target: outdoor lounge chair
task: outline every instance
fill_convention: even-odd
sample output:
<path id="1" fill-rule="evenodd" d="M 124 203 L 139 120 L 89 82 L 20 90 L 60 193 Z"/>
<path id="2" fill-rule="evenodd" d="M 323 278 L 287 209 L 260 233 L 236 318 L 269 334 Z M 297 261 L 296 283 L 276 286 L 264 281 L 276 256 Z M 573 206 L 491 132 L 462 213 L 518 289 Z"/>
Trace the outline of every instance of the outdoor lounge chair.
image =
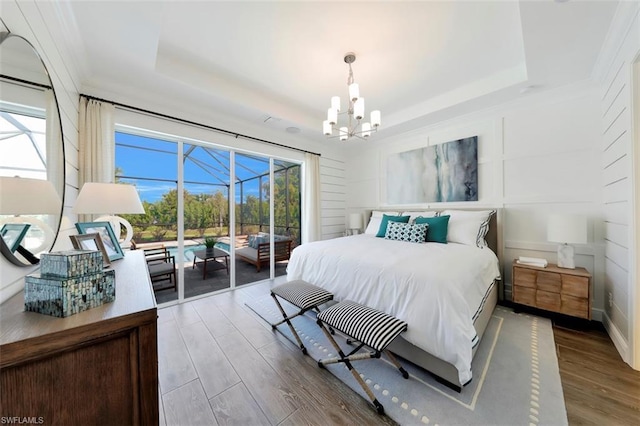
<path id="1" fill-rule="evenodd" d="M 151 280 L 154 290 L 162 290 L 172 288 L 177 291 L 177 286 L 175 260 L 175 256 L 171 255 L 166 247 L 161 247 L 157 248 L 144 249 L 145 256 Z M 169 285 L 161 286 L 160 284 L 168 281 Z"/>

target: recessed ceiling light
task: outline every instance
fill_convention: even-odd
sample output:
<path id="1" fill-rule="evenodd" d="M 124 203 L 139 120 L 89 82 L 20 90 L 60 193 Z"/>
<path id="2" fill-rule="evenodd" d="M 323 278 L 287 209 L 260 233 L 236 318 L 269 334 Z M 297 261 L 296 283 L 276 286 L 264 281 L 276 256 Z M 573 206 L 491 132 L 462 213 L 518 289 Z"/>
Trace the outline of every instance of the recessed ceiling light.
<path id="1" fill-rule="evenodd" d="M 296 134 L 301 132 L 301 129 L 296 127 L 287 127 L 286 130 L 287 132 L 292 134 Z"/>

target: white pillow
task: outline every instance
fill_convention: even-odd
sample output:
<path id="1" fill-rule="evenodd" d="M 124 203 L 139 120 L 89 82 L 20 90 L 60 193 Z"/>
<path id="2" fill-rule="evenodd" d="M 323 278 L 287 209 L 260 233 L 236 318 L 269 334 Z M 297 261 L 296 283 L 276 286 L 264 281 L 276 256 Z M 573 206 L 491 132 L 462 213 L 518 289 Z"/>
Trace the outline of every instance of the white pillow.
<path id="1" fill-rule="evenodd" d="M 450 215 L 448 226 L 447 241 L 469 245 L 474 245 L 481 248 L 487 246 L 485 238 L 489 228 L 489 223 L 491 216 L 496 212 L 492 210 L 486 211 L 445 210 L 438 215 L 441 216 Z"/>
<path id="2" fill-rule="evenodd" d="M 392 215 L 394 216 L 399 215 L 399 212 L 377 211 L 372 211 L 370 220 L 365 230 L 364 234 L 369 234 L 376 235 L 379 230 L 383 216 L 384 215 Z"/>
<path id="3" fill-rule="evenodd" d="M 416 218 L 419 217 L 435 217 L 437 212 L 433 211 L 405 211 L 407 212 L 402 212 L 401 216 L 410 216 L 409 223 L 413 224 Z"/>
<path id="4" fill-rule="evenodd" d="M 376 217 L 372 216 L 367 227 L 364 232 L 365 234 L 376 235 L 380 227 L 382 219 L 382 217 Z"/>

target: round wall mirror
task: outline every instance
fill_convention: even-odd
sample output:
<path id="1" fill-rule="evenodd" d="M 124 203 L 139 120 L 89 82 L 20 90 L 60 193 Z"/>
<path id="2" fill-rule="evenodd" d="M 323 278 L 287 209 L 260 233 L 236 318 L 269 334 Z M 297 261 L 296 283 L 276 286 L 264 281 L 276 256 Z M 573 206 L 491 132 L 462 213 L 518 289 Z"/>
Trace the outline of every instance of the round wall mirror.
<path id="1" fill-rule="evenodd" d="M 0 249 L 5 258 L 15 265 L 27 266 L 39 263 L 39 254 L 50 250 L 55 242 L 61 221 L 65 186 L 65 171 L 64 148 L 58 102 L 49 74 L 41 58 L 29 41 L 13 33 L 1 32 L 0 37 L 0 236 Z"/>

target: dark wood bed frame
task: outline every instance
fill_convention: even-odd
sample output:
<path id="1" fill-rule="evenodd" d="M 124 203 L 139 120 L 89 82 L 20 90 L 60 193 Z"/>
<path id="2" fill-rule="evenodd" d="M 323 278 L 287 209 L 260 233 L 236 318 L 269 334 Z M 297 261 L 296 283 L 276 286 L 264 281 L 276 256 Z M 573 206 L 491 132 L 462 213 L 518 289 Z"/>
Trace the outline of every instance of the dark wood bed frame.
<path id="1" fill-rule="evenodd" d="M 389 345 L 389 350 L 432 373 L 438 380 L 456 391 L 460 392 L 467 383 L 460 383 L 457 370 L 454 365 L 427 352 L 408 342 L 400 336 Z M 496 208 L 462 208 L 456 207 L 449 210 L 464 210 L 468 211 L 495 210 L 496 214 L 491 216 L 488 233 L 485 238 L 489 247 L 498 257 L 501 277 L 503 276 L 502 245 L 502 209 Z M 504 295 L 502 281 L 497 279 L 486 302 L 485 307 L 481 314 L 475 321 L 474 326 L 480 340 L 481 340 L 498 300 L 502 300 Z M 445 209 L 426 209 L 423 211 L 441 211 Z M 408 209 L 404 211 L 420 211 L 421 209 Z M 473 353 L 474 355 L 479 345 L 475 346 Z M 379 211 L 392 210 L 388 209 L 375 209 Z M 371 211 L 367 214 L 370 218 Z M 402 211 L 397 209 L 392 211 Z"/>

